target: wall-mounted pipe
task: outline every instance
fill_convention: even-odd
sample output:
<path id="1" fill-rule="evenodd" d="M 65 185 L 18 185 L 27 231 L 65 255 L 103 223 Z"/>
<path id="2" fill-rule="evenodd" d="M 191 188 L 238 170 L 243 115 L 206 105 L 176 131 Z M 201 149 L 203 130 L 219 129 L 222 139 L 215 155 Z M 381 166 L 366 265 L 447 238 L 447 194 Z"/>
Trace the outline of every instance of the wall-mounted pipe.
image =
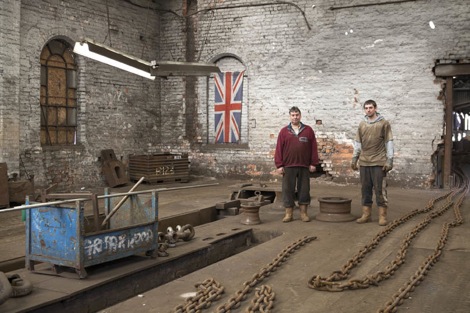
<path id="1" fill-rule="evenodd" d="M 398 0 L 396 1 L 391 1 L 376 3 L 359 4 L 353 5 L 344 6 L 330 7 L 329 10 L 338 10 L 352 8 L 364 7 L 373 6 L 383 5 L 396 4 L 408 2 L 416 2 L 421 0 Z"/>

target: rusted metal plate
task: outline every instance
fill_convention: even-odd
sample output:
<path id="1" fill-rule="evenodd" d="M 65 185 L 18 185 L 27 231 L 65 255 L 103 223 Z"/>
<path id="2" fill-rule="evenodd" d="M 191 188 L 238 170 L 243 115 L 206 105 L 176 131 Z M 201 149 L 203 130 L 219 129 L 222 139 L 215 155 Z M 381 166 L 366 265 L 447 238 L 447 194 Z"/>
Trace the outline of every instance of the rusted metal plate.
<path id="1" fill-rule="evenodd" d="M 104 150 L 101 150 L 102 169 L 107 183 L 109 187 L 115 187 L 125 185 L 129 180 L 126 174 L 125 167 L 123 163 L 119 161 L 116 157 L 113 149 L 108 149 Z"/>
<path id="2" fill-rule="evenodd" d="M 18 203 L 23 204 L 25 203 L 26 196 L 30 196 L 32 200 L 34 197 L 34 179 L 30 179 L 32 180 L 26 180 L 10 181 L 8 182 L 10 202 Z"/>
<path id="3" fill-rule="evenodd" d="M 143 177 L 145 177 L 144 181 L 151 183 L 170 182 L 189 182 L 189 167 L 188 154 L 169 154 L 142 155 L 129 155 L 129 175 L 131 180 L 137 180 Z"/>

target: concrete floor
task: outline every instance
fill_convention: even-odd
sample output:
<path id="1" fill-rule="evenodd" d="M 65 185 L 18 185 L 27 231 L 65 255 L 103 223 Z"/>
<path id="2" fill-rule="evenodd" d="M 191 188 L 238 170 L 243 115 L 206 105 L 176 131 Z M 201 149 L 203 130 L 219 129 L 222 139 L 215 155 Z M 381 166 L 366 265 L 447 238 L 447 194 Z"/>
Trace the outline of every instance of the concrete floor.
<path id="1" fill-rule="evenodd" d="M 245 282 L 249 281 L 279 255 L 284 249 L 305 236 L 315 236 L 316 239 L 302 246 L 286 259 L 279 268 L 256 286 L 269 285 L 275 294 L 273 312 L 378 312 L 415 273 L 428 256 L 433 253 L 440 235 L 443 223 L 452 221 L 454 217 L 452 210 L 433 220 L 412 242 L 406 256 L 406 262 L 388 279 L 375 286 L 364 289 L 339 292 L 327 292 L 310 289 L 306 284 L 315 274 L 327 278 L 334 270 L 339 270 L 383 229 L 377 223 L 377 209 L 373 210 L 372 222 L 362 225 L 352 222 L 331 223 L 314 220 L 315 215 L 319 213 L 318 197 L 344 197 L 352 199 L 351 211 L 354 216 L 360 216 L 360 187 L 356 185 L 341 185 L 319 180 L 312 180 L 313 199 L 309 211 L 312 221 L 308 223 L 300 222 L 297 210 L 294 222 L 282 224 L 283 208 L 277 203 L 264 206 L 260 209 L 261 224 L 248 226 L 240 223 L 241 216 L 230 216 L 214 222 L 195 227 L 196 235 L 190 242 L 179 242 L 176 248 L 169 248 L 170 257 L 186 253 L 194 247 L 201 246 L 210 238 L 250 228 L 263 242 L 245 251 L 191 273 L 170 273 L 177 279 L 145 292 L 141 292 L 127 300 L 100 310 L 108 313 L 135 312 L 169 312 L 178 305 L 184 304 L 185 298 L 197 291 L 194 285 L 212 278 L 224 287 L 224 295 L 204 311 L 213 312 L 241 290 Z M 470 264 L 468 260 L 470 249 L 470 230 L 466 223 L 450 230 L 450 235 L 439 261 L 434 265 L 421 283 L 398 308 L 398 312 L 470 312 L 470 296 L 467 283 L 470 279 Z M 160 257 L 155 260 L 133 260 L 91 273 L 88 278 L 81 280 L 40 275 L 22 270 L 14 271 L 32 280 L 34 288 L 32 295 L 20 298 L 11 298 L 0 306 L 0 312 L 40 312 L 26 302 L 50 301 L 67 295 L 72 296 L 80 290 L 102 282 L 112 276 L 119 277 L 123 272 L 145 267 L 152 263 L 163 262 Z M 234 185 L 241 181 L 196 181 L 188 183 L 196 185 L 218 182 L 217 186 L 161 192 L 159 209 L 161 217 L 175 215 L 213 205 L 218 202 L 228 200 Z M 384 269 L 394 259 L 404 238 L 427 214 L 420 214 L 394 230 L 379 243 L 350 274 L 350 279 L 360 278 Z M 394 220 L 414 210 L 424 208 L 429 200 L 446 192 L 442 190 L 403 189 L 395 187 L 389 189 L 389 220 Z M 24 229 L 16 212 L 0 213 L 0 261 L 24 257 Z M 235 312 L 245 312 L 255 294 L 251 292 Z M 463 217 L 468 221 L 470 204 L 466 200 L 462 207 Z M 92 303 L 84 303 L 78 312 L 94 312 Z M 127 285 L 130 290 L 141 282 L 135 280 L 134 285 Z"/>

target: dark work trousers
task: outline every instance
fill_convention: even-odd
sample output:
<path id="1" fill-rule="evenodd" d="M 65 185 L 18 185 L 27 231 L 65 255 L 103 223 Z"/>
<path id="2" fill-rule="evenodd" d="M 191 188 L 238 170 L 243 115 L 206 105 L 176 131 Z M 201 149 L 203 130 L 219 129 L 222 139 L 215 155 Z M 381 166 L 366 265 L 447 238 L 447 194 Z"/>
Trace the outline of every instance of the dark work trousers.
<path id="1" fill-rule="evenodd" d="M 387 194 L 386 172 L 382 170 L 382 166 L 360 166 L 360 175 L 362 187 L 362 205 L 367 206 L 372 206 L 373 202 L 373 192 L 375 193 L 377 206 L 387 207 L 388 203 Z"/>
<path id="2" fill-rule="evenodd" d="M 308 168 L 300 167 L 284 167 L 284 173 L 282 183 L 282 192 L 283 204 L 285 208 L 293 208 L 295 205 L 295 193 L 297 192 L 298 197 L 297 199 L 299 205 L 304 204 L 310 204 L 310 176 Z"/>

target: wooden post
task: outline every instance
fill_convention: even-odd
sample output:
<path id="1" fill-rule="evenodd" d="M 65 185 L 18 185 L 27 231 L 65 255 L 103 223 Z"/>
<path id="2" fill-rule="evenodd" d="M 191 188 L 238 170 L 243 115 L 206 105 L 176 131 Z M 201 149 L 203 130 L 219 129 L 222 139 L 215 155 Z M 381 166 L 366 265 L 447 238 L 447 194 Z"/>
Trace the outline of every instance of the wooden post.
<path id="1" fill-rule="evenodd" d="M 445 103 L 445 121 L 446 129 L 445 127 L 444 148 L 444 163 L 443 178 L 444 188 L 449 188 L 451 184 L 450 179 L 452 164 L 452 154 L 453 144 L 452 140 L 453 128 L 453 77 L 446 77 Z"/>

